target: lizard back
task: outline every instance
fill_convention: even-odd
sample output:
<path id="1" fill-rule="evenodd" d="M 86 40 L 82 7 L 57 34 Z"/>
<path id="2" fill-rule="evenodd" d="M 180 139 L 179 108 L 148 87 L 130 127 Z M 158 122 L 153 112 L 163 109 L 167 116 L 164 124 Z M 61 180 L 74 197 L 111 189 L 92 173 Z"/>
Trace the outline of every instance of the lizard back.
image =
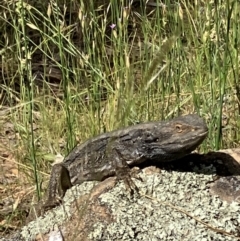
<path id="1" fill-rule="evenodd" d="M 118 153 L 121 159 L 130 166 L 133 166 L 141 163 L 149 159 L 154 159 L 162 162 L 171 161 L 182 157 L 190 153 L 199 145 L 200 145 L 207 135 L 208 129 L 203 119 L 197 115 L 193 114 L 191 115 L 181 116 L 171 120 L 150 122 L 135 125 L 102 134 L 96 137 L 90 139 L 74 148 L 65 158 L 62 164 L 69 172 L 72 184 L 80 183 L 87 180 L 97 180 L 101 181 L 105 178 L 116 174 L 114 158 L 116 158 L 116 153 Z"/>

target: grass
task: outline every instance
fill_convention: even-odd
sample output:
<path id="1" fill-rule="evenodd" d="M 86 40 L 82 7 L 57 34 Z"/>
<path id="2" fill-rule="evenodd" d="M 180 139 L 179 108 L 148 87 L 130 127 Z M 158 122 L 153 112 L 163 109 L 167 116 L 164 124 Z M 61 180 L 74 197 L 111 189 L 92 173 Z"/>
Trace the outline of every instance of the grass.
<path id="1" fill-rule="evenodd" d="M 27 168 L 20 169 L 36 187 L 38 197 L 42 196 L 40 183 L 48 178 L 41 173 L 49 173 L 55 154 L 60 153 L 65 156 L 77 143 L 100 133 L 144 121 L 168 119 L 178 115 L 197 112 L 207 120 L 209 127 L 209 138 L 201 148 L 202 151 L 215 150 L 222 148 L 233 148 L 239 146 L 240 109 L 239 66 L 239 7 L 236 1 L 219 1 L 217 5 L 214 1 L 201 2 L 194 6 L 185 0 L 156 7 L 140 5 L 128 5 L 116 0 L 106 1 L 92 1 L 94 5 L 86 1 L 70 1 L 67 5 L 60 1 L 52 1 L 48 3 L 20 1 L 2 1 L 0 21 L 1 25 L 0 50 L 1 62 L 1 105 L 9 110 L 7 120 L 14 124 L 14 133 L 18 135 L 16 148 L 9 150 L 21 164 Z M 29 166 L 32 172 L 28 171 Z"/>

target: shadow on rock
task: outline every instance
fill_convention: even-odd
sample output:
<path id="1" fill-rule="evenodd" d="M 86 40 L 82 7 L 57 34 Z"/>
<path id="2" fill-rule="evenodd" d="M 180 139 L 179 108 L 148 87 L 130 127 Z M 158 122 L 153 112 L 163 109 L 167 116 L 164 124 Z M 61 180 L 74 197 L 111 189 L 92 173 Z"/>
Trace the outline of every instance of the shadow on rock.
<path id="1" fill-rule="evenodd" d="M 161 160 L 156 160 L 153 162 L 145 162 L 148 164 L 156 166 L 161 169 L 169 171 L 189 172 L 193 172 L 200 173 L 207 175 L 213 175 L 215 176 L 213 180 L 209 185 L 210 189 L 210 193 L 214 195 L 218 195 L 221 199 L 226 201 L 230 203 L 235 201 L 240 203 L 240 149 L 228 149 L 224 150 L 215 152 L 210 152 L 206 154 L 201 154 L 193 153 L 186 156 L 180 159 L 171 162 L 165 163 L 161 162 Z M 140 167 L 146 167 L 146 163 L 145 165 Z"/>

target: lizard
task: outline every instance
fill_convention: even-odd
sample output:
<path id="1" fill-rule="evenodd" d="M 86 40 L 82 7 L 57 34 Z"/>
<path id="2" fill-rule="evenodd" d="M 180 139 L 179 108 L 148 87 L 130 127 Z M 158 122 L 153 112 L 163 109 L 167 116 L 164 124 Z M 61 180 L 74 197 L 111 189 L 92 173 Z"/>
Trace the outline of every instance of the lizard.
<path id="1" fill-rule="evenodd" d="M 83 143 L 78 145 L 66 156 L 62 162 L 53 165 L 50 177 L 46 200 L 43 206 L 45 211 L 56 206 L 60 203 L 66 192 L 70 188 L 74 185 L 83 183 L 85 181 L 101 181 L 111 176 L 117 176 L 118 181 L 120 179 L 124 180 L 126 185 L 133 189 L 137 188 L 131 178 L 130 172 L 131 168 L 148 160 L 155 160 L 159 162 L 169 162 L 180 158 L 190 153 L 194 150 L 201 144 L 207 135 L 208 129 L 204 119 L 195 114 L 191 114 L 178 117 L 165 121 L 157 121 L 142 123 L 109 132 L 104 133 L 90 139 Z"/>

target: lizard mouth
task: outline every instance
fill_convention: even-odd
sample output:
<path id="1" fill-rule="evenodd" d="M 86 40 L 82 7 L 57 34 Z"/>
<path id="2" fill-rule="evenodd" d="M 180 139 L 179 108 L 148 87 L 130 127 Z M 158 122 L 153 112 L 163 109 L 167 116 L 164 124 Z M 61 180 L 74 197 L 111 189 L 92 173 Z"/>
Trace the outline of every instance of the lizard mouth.
<path id="1" fill-rule="evenodd" d="M 174 148 L 174 143 L 168 147 L 170 147 L 168 151 L 166 150 L 167 152 L 176 154 L 177 157 L 178 153 L 181 157 L 185 155 L 189 154 L 193 151 L 203 142 L 206 137 L 208 133 L 208 130 L 205 131 L 200 133 L 195 133 L 195 135 L 191 137 L 187 136 L 189 137 L 183 138 L 178 144 L 176 141 L 175 146 L 175 151 Z"/>
<path id="2" fill-rule="evenodd" d="M 186 150 L 187 148 L 190 152 L 192 151 L 203 142 L 206 137 L 208 133 L 208 131 L 207 131 L 203 133 L 201 133 L 196 137 L 194 139 L 194 137 L 190 140 L 189 141 L 189 145 L 187 141 L 184 141 L 183 146 L 186 145 Z"/>
<path id="3" fill-rule="evenodd" d="M 178 137 L 172 138 L 161 143 L 157 143 L 153 144 L 152 142 L 152 148 L 151 146 L 149 153 L 149 157 L 147 154 L 147 159 L 152 159 L 161 162 L 167 162 L 182 158 L 186 155 L 190 154 L 193 151 L 203 142 L 206 137 L 208 133 L 208 132 L 207 128 L 205 131 L 199 131 L 191 132 L 183 138 Z"/>

